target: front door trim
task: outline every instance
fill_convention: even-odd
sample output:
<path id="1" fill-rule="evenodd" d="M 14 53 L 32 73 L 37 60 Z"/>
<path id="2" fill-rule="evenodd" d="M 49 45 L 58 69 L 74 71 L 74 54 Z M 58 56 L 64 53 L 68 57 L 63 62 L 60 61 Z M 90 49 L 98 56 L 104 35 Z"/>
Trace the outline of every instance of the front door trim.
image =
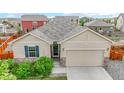
<path id="1" fill-rule="evenodd" d="M 60 53 L 59 49 L 60 48 L 58 43 L 57 45 L 58 47 L 58 52 L 57 50 L 58 54 L 58 55 L 54 55 L 54 43 L 52 46 L 52 57 L 59 57 L 59 53 Z"/>

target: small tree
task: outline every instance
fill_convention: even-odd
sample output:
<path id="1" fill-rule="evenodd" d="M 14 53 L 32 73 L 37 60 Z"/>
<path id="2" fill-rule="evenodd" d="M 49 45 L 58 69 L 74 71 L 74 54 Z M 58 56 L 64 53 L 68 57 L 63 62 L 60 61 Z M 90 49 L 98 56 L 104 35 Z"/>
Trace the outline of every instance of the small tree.
<path id="1" fill-rule="evenodd" d="M 17 24 L 16 27 L 17 32 L 20 34 L 21 32 L 21 25 L 19 24 Z"/>

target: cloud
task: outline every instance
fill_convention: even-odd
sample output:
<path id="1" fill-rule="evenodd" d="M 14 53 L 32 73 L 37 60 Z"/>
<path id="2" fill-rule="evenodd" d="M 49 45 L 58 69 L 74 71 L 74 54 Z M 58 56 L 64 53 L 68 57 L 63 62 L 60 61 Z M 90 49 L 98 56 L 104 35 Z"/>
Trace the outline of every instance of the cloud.
<path id="1" fill-rule="evenodd" d="M 16 18 L 18 16 L 14 15 L 10 14 L 12 15 L 8 15 L 5 17 L 10 18 Z"/>

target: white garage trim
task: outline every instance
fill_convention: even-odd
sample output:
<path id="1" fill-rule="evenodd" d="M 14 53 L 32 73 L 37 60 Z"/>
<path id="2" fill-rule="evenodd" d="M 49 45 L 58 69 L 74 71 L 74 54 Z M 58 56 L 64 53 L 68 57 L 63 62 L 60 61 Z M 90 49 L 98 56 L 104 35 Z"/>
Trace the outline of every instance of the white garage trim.
<path id="1" fill-rule="evenodd" d="M 104 48 L 68 48 L 64 49 L 68 51 L 71 50 L 69 51 L 74 50 L 76 51 L 77 50 L 81 51 L 79 50 L 107 50 Z"/>

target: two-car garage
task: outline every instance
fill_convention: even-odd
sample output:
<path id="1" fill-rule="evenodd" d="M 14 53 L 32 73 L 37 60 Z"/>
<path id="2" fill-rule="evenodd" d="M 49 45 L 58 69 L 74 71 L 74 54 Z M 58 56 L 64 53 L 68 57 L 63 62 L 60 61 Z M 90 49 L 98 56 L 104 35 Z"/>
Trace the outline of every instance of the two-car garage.
<path id="1" fill-rule="evenodd" d="M 106 53 L 109 54 L 109 49 L 112 43 L 113 42 L 109 39 L 97 33 L 96 32 L 89 29 L 88 29 L 84 31 L 83 31 L 78 34 L 67 39 L 61 42 L 61 58 L 65 58 L 65 63 L 67 67 L 85 66 L 103 66 L 104 62 L 104 57 Z M 108 52 L 105 52 L 106 51 Z"/>
<path id="2" fill-rule="evenodd" d="M 106 54 L 109 54 L 109 49 L 111 45 L 113 42 L 105 37 L 89 29 L 85 30 L 80 33 L 67 39 L 62 42 L 61 43 L 61 59 L 63 58 L 65 64 L 67 68 L 67 78 L 70 80 L 104 80 L 112 80 L 111 76 L 107 73 L 103 67 L 102 67 L 104 63 L 104 56 L 105 58 Z"/>
<path id="3" fill-rule="evenodd" d="M 66 66 L 102 66 L 103 65 L 104 57 L 104 50 L 100 49 L 99 50 L 97 49 L 82 49 L 78 50 L 74 49 L 76 50 L 66 50 Z"/>

